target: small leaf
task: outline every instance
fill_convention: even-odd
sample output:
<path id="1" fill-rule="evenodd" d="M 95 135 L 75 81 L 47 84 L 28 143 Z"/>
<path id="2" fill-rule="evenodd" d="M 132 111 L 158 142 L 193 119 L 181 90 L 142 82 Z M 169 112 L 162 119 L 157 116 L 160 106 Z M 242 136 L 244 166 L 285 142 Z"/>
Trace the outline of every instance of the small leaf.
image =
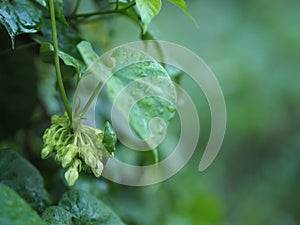
<path id="1" fill-rule="evenodd" d="M 136 0 L 136 4 L 141 16 L 143 33 L 145 34 L 147 30 L 148 26 L 153 19 L 159 12 L 161 8 L 161 0 Z"/>
<path id="2" fill-rule="evenodd" d="M 79 51 L 86 65 L 89 66 L 94 62 L 99 59 L 99 57 L 94 51 L 92 47 L 91 43 L 90 43 L 86 41 L 81 41 L 77 46 L 77 48 Z"/>
<path id="3" fill-rule="evenodd" d="M 43 183 L 43 179 L 40 174 L 38 170 L 25 159 L 16 152 L 12 150 L 8 150 L 0 150 L 0 182 L 8 186 L 13 189 L 30 204 L 32 208 L 41 213 L 50 205 L 50 200 Z"/>
<path id="4" fill-rule="evenodd" d="M 44 7 L 47 7 L 47 1 L 45 0 L 37 0 L 35 1 Z"/>
<path id="5" fill-rule="evenodd" d="M 192 16 L 188 10 L 186 3 L 184 0 L 168 0 L 168 1 L 182 9 L 185 13 L 196 25 L 197 27 L 198 25 L 196 21 L 193 16 Z"/>
<path id="6" fill-rule="evenodd" d="M 117 140 L 117 138 L 116 134 L 113 129 L 110 123 L 108 122 L 105 123 L 103 138 L 103 144 L 106 149 L 111 153 L 115 151 L 115 144 Z"/>
<path id="7" fill-rule="evenodd" d="M 67 225 L 71 224 L 84 225 L 90 224 L 117 225 L 125 225 L 116 214 L 108 207 L 101 201 L 92 195 L 88 193 L 82 191 L 76 190 L 70 190 L 62 196 L 59 202 L 59 207 L 51 207 L 44 212 L 43 217 L 49 223 L 53 225 L 67 224 Z"/>
<path id="8" fill-rule="evenodd" d="M 9 34 L 11 38 L 12 44 L 12 48 L 14 48 L 14 40 L 15 36 L 25 33 L 34 33 L 38 31 L 40 27 L 42 14 L 40 10 L 36 8 L 34 4 L 30 1 L 18 0 L 11 1 L 5 0 L 0 0 L 0 23 L 4 25 Z"/>
<path id="9" fill-rule="evenodd" d="M 22 225 L 26 224 L 35 225 L 47 225 L 30 206 L 20 197 L 17 193 L 7 186 L 0 183 L 0 224 L 11 225 Z"/>
<path id="10" fill-rule="evenodd" d="M 58 53 L 59 57 L 63 60 L 64 64 L 68 66 L 74 67 L 77 73 L 80 74 L 82 73 L 85 68 L 85 67 L 82 62 L 78 60 L 69 54 L 59 50 Z M 43 61 L 50 63 L 53 63 L 53 56 L 54 48 L 51 43 L 46 42 L 41 44 L 40 51 L 41 59 L 42 57 Z"/>
<path id="11" fill-rule="evenodd" d="M 63 0 L 54 0 L 55 14 L 56 18 L 61 22 L 66 25 L 68 25 L 68 24 L 64 16 L 63 11 Z"/>

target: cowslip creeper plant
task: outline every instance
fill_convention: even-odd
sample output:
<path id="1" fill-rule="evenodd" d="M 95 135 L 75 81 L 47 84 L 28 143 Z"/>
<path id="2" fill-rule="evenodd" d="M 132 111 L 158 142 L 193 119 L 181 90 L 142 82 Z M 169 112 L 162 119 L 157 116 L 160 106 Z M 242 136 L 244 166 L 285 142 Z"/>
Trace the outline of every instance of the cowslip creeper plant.
<path id="1" fill-rule="evenodd" d="M 44 146 L 41 153 L 43 159 L 44 159 L 50 156 L 52 152 L 56 152 L 55 159 L 61 163 L 62 167 L 68 169 L 65 173 L 65 178 L 70 186 L 74 185 L 75 181 L 78 179 L 80 170 L 91 172 L 97 177 L 100 177 L 106 160 L 110 157 L 113 157 L 115 149 L 116 135 L 108 121 L 105 125 L 104 131 L 84 125 L 80 121 L 80 119 L 73 120 L 73 124 L 76 128 L 74 132 L 66 112 L 63 116 L 53 115 L 51 121 L 52 125 L 44 132 L 43 138 Z"/>

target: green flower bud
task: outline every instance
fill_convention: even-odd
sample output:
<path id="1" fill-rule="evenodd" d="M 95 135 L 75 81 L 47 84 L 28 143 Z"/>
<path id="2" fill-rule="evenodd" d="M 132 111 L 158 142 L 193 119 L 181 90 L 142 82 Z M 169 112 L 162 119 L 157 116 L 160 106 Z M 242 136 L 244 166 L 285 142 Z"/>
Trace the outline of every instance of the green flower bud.
<path id="1" fill-rule="evenodd" d="M 48 145 L 47 145 L 42 149 L 41 154 L 41 158 L 44 159 L 48 157 L 49 157 L 53 150 L 53 147 L 52 147 Z"/>
<path id="2" fill-rule="evenodd" d="M 68 166 L 74 158 L 78 152 L 78 148 L 77 146 L 73 144 L 70 144 L 66 146 L 67 150 L 66 154 L 62 157 L 62 167 L 64 168 Z"/>
<path id="3" fill-rule="evenodd" d="M 91 151 L 87 151 L 84 155 L 84 162 L 89 166 L 92 168 L 95 168 L 97 163 L 97 160 L 93 153 Z"/>
<path id="4" fill-rule="evenodd" d="M 69 186 L 73 186 L 77 179 L 78 179 L 79 175 L 79 173 L 78 169 L 79 163 L 77 159 L 72 166 L 65 172 L 65 178 L 69 185 Z"/>
<path id="5" fill-rule="evenodd" d="M 104 167 L 102 162 L 99 160 L 97 160 L 96 166 L 97 167 L 93 168 L 92 169 L 93 174 L 97 177 L 100 177 L 102 173 Z"/>
<path id="6" fill-rule="evenodd" d="M 117 140 L 117 138 L 116 134 L 113 129 L 110 123 L 108 122 L 105 123 L 103 138 L 103 144 L 106 149 L 108 152 L 113 153 L 115 150 L 115 144 Z"/>

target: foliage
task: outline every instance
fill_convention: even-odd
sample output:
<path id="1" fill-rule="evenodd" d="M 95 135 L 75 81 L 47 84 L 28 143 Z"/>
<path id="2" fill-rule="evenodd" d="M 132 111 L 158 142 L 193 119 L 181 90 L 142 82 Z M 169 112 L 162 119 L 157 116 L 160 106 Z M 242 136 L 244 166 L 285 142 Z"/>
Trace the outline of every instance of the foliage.
<path id="1" fill-rule="evenodd" d="M 37 114 L 31 122 L 24 123 L 31 115 L 37 100 L 40 101 L 36 88 L 38 79 L 44 79 L 35 75 L 35 52 L 28 51 L 28 47 L 39 46 L 39 58 L 47 63 L 54 64 L 56 73 L 57 83 L 56 87 L 59 91 L 66 111 L 62 116 L 56 114 L 51 117 L 51 126 L 45 129 L 43 136 L 43 147 L 41 153 L 43 160 L 53 155 L 65 170 L 65 178 L 69 186 L 73 186 L 82 170 L 93 173 L 96 177 L 100 177 L 107 158 L 113 157 L 117 138 L 112 126 L 106 120 L 103 131 L 83 124 L 84 114 L 90 103 L 85 104 L 82 111 L 74 110 L 74 115 L 71 114 L 71 110 L 69 105 L 68 92 L 73 92 L 89 67 L 94 63 L 99 63 L 99 58 L 90 43 L 82 39 L 79 31 L 80 23 L 87 22 L 94 17 L 113 14 L 126 15 L 140 26 L 143 34 L 151 36 L 147 29 L 153 18 L 159 13 L 161 6 L 161 1 L 140 1 L 114 2 L 108 1 L 92 13 L 82 13 L 78 12 L 81 2 L 78 0 L 71 13 L 65 13 L 64 5 L 69 4 L 61 0 L 38 0 L 14 1 L 2 0 L 0 4 L 0 24 L 2 24 L 10 38 L 12 49 L 11 51 L 6 36 L 1 36 L 4 44 L 1 50 L 0 57 L 8 63 L 1 64 L 1 85 L 5 85 L 1 89 L 2 96 L 10 96 L 9 102 L 2 102 L 7 114 L 1 118 L 10 118 L 14 121 L 3 121 L 1 128 L 1 139 L 13 137 L 18 129 L 27 126 L 25 133 L 37 129 L 30 126 L 44 123 L 43 115 Z M 19 224 L 22 219 L 24 223 L 33 224 L 44 224 L 27 203 L 40 214 L 44 213 L 42 218 L 50 224 L 123 224 L 117 216 L 97 198 L 81 191 L 73 190 L 66 192 L 59 201 L 58 206 L 50 206 L 51 200 L 43 184 L 43 180 L 37 169 L 15 151 L 5 149 L 0 151 L 0 168 L 3 172 L 0 177 L 1 186 L 4 196 L 2 204 L 3 214 L 1 219 L 7 224 Z M 114 91 L 131 82 L 141 76 L 152 76 L 165 78 L 172 84 L 169 76 L 165 69 L 153 59 L 145 55 L 139 55 L 148 60 L 143 63 L 126 67 L 116 73 L 117 82 L 112 79 L 107 86 L 108 94 L 112 100 L 115 96 Z M 145 120 L 149 121 L 153 116 L 163 115 L 169 122 L 174 115 L 174 107 L 169 103 L 156 99 L 149 98 L 141 102 L 134 109 L 130 119 L 131 124 L 137 135 L 144 137 L 148 135 L 147 127 L 140 121 Z M 16 78 L 14 85 L 18 84 L 21 90 L 14 94 L 10 85 L 11 75 Z M 17 96 L 16 102 L 25 102 L 24 106 L 10 108 L 13 96 Z M 18 210 L 25 216 L 19 220 L 6 212 Z M 15 74 L 15 62 L 11 56 L 22 59 L 19 64 L 20 68 Z M 124 49 L 116 53 L 115 57 L 125 57 L 129 50 Z M 12 126 L 21 111 L 23 116 L 17 126 Z M 76 82 L 71 90 L 65 88 L 70 86 L 70 79 Z M 7 187 L 14 189 L 22 197 L 20 197 Z M 144 114 L 149 111 L 153 113 L 142 118 Z M 31 145 L 30 140 L 26 140 L 27 146 Z M 43 108 L 41 113 L 47 109 L 47 105 Z M 11 57 L 4 57 L 7 53 Z M 30 70 L 26 71 L 30 64 Z M 157 111 L 161 107 L 161 112 Z"/>
<path id="2" fill-rule="evenodd" d="M 2 171 L 0 175 L 0 182 L 5 185 L 11 188 L 19 194 L 24 200 L 28 202 L 31 207 L 39 213 L 41 213 L 50 205 L 51 201 L 45 188 L 43 183 L 43 179 L 40 174 L 38 170 L 25 159 L 16 152 L 8 149 L 3 149 L 5 150 L 0 150 L 0 159 L 1 157 L 0 166 L 0 170 Z"/>
<path id="3" fill-rule="evenodd" d="M 197 151 L 186 167 L 175 176 L 160 184 L 149 187 L 128 187 L 112 183 L 102 178 L 96 179 L 88 174 L 81 174 L 75 185 L 70 188 L 64 177 L 65 170 L 53 159 L 40 160 L 43 132 L 51 126 L 51 116 L 64 117 L 65 110 L 58 95 L 59 88 L 55 77 L 54 64 L 55 47 L 52 38 L 49 0 L 32 0 L 16 1 L 0 0 L 0 7 L 0 72 L 0 190 L 0 224 L 47 224 L 60 224 L 87 223 L 77 218 L 90 218 L 89 209 L 94 212 L 98 221 L 108 218 L 122 223 L 106 205 L 111 206 L 126 224 L 137 225 L 159 224 L 184 225 L 196 224 L 200 225 L 257 224 L 292 225 L 300 223 L 299 206 L 299 110 L 300 95 L 299 88 L 299 0 L 275 1 L 200 1 L 163 0 L 159 11 L 145 8 L 148 16 L 142 14 L 135 1 L 72 0 L 54 1 L 59 58 L 63 82 L 69 102 L 79 81 L 85 74 L 89 65 L 98 60 L 98 55 L 116 45 L 141 38 L 146 39 L 155 37 L 185 45 L 204 58 L 215 73 L 224 92 L 228 113 L 228 123 L 227 134 L 220 153 L 214 164 L 202 174 L 197 171 L 198 162 L 208 136 L 210 127 L 209 106 L 194 83 L 184 75 L 180 77 L 180 84 L 192 97 L 198 109 L 201 122 L 201 136 Z M 153 160 L 153 153 L 140 153 L 125 151 L 121 144 L 112 145 L 116 138 L 111 129 L 106 129 L 108 133 L 107 140 L 102 143 L 109 152 L 115 150 L 114 154 L 138 165 Z M 174 121 L 170 125 L 170 141 L 162 143 L 158 151 L 162 159 L 177 144 L 178 119 L 175 112 Z M 97 122 L 103 132 L 113 94 L 106 89 L 100 105 L 96 110 L 99 117 Z M 183 13 L 179 13 L 178 6 L 186 13 L 186 6 L 199 24 L 198 30 Z M 159 76 L 169 77 L 157 62 L 150 60 L 149 73 L 154 66 Z M 130 81 L 123 79 L 127 71 L 139 71 L 138 67 L 130 67 L 118 74 L 123 85 Z M 155 102 L 156 106 L 164 107 L 165 117 L 172 116 L 164 102 Z M 80 211 L 67 205 L 76 200 L 85 211 Z M 147 111 L 141 102 L 135 110 Z M 139 135 L 147 135 L 149 131 L 143 128 Z M 151 114 L 160 116 L 159 111 L 152 110 Z M 167 68 L 169 74 L 178 73 Z M 90 203 L 102 208 L 96 210 Z M 111 90 L 116 88 L 111 80 Z M 55 158 L 57 150 L 50 153 Z M 139 119 L 130 126 L 140 123 Z"/>
<path id="4" fill-rule="evenodd" d="M 0 185 L 0 205 L 1 209 L 0 214 L 0 223 L 3 224 L 18 225 L 25 224 L 42 225 L 46 224 L 29 205 L 15 192 L 11 189 L 5 185 L 1 184 Z"/>
<path id="5" fill-rule="evenodd" d="M 62 223 L 63 220 L 67 224 L 72 224 L 74 223 L 79 225 L 90 224 L 120 225 L 124 224 L 115 214 L 114 212 L 98 199 L 88 193 L 82 191 L 76 190 L 71 190 L 63 195 L 58 204 L 60 206 L 52 206 L 46 210 L 43 214 L 42 218 L 50 224 L 57 225 Z"/>

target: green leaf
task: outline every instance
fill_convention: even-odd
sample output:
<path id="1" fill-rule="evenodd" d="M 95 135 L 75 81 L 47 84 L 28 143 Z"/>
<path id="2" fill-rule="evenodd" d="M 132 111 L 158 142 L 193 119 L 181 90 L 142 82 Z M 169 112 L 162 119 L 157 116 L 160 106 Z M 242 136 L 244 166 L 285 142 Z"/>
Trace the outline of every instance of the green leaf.
<path id="1" fill-rule="evenodd" d="M 72 218 L 72 214 L 67 211 L 63 208 L 59 206 L 51 206 L 44 211 L 42 215 L 42 219 L 51 225 L 62 225 L 60 224 L 69 225 L 73 225 Z"/>
<path id="2" fill-rule="evenodd" d="M 30 206 L 14 191 L 5 185 L 1 184 L 0 185 L 0 224 L 11 225 L 23 225 L 27 224 L 34 225 L 47 225 Z"/>
<path id="3" fill-rule="evenodd" d="M 59 50 L 58 53 L 59 57 L 63 60 L 64 64 L 68 66 L 74 67 L 77 73 L 80 74 L 85 70 L 85 65 L 80 61 L 67 53 L 64 52 Z M 43 61 L 50 63 L 53 63 L 53 58 L 54 48 L 51 43 L 46 42 L 41 44 L 40 51 L 41 59 L 42 57 Z"/>
<path id="4" fill-rule="evenodd" d="M 57 20 L 56 26 L 57 30 L 58 44 L 59 50 L 81 61 L 81 57 L 78 50 L 77 50 L 75 46 L 81 41 L 81 39 L 78 32 L 73 28 L 71 26 L 67 26 L 58 21 Z M 52 38 L 51 23 L 50 19 L 48 19 L 44 18 L 40 29 L 42 35 L 34 34 L 31 35 L 31 38 L 35 41 L 41 45 L 46 42 L 53 44 L 52 43 Z"/>
<path id="5" fill-rule="evenodd" d="M 100 224 L 107 225 L 125 225 L 116 214 L 108 207 L 101 201 L 92 195 L 88 193 L 82 191 L 76 190 L 70 190 L 62 196 L 59 202 L 59 207 L 51 207 L 46 210 L 43 214 L 43 218 L 52 225 L 59 225 L 64 224 L 69 225 L 73 224 L 80 225 L 96 225 Z"/>
<path id="6" fill-rule="evenodd" d="M 86 41 L 81 41 L 77 46 L 77 48 L 79 51 L 86 65 L 89 66 L 94 62 L 98 60 L 99 58 L 99 57 L 94 51 L 92 47 L 91 43 L 90 43 Z"/>
<path id="7" fill-rule="evenodd" d="M 14 40 L 15 36 L 25 33 L 34 33 L 38 31 L 40 27 L 42 14 L 40 10 L 36 8 L 34 4 L 30 1 L 18 0 L 11 1 L 5 0 L 0 0 L 0 23 L 4 25 L 9 34 L 11 38 L 12 44 L 13 49 L 14 47 Z"/>
<path id="8" fill-rule="evenodd" d="M 43 183 L 43 180 L 38 170 L 25 159 L 16 152 L 12 150 L 8 150 L 0 150 L 0 172 L 0 182 L 8 186 L 14 190 L 38 212 L 41 213 L 50 205 L 50 200 Z"/>
<path id="9" fill-rule="evenodd" d="M 113 60 L 116 64 L 116 71 L 111 79 L 106 83 L 109 96 L 113 101 L 123 88 L 131 86 L 130 90 L 126 93 L 126 97 L 122 97 L 122 103 L 117 106 L 119 111 L 125 118 L 129 115 L 129 122 L 131 127 L 139 137 L 145 140 L 150 148 L 153 149 L 157 147 L 156 144 L 160 135 L 163 131 L 164 127 L 160 122 L 155 123 L 155 127 L 150 130 L 150 121 L 154 118 L 160 118 L 168 125 L 169 121 L 175 116 L 176 93 L 175 88 L 170 77 L 164 68 L 155 60 L 144 52 L 130 48 L 119 48 L 112 53 Z M 128 108 L 131 102 L 136 102 L 129 112 Z M 132 64 L 133 61 L 137 62 Z"/>
<path id="10" fill-rule="evenodd" d="M 115 106 L 120 114 L 119 118 L 124 122 L 129 117 L 129 124 L 137 136 L 144 140 L 140 143 L 142 148 L 155 149 L 161 141 L 166 132 L 166 126 L 175 114 L 176 94 L 176 90 L 170 77 L 164 68 L 160 64 L 147 54 L 139 50 L 127 47 L 119 47 L 109 54 L 110 59 L 102 58 L 94 62 L 86 73 L 86 77 L 91 77 L 90 74 L 94 74 L 95 79 L 88 79 L 82 78 L 83 84 L 76 92 L 74 102 L 74 108 L 86 108 L 81 104 L 83 99 L 89 98 L 96 95 L 100 89 L 102 84 L 105 83 L 107 93 L 111 101 L 115 103 Z M 137 138 L 130 135 L 132 130 L 125 130 L 128 139 Z M 79 109 L 74 116 L 75 118 L 81 115 L 81 111 Z M 149 122 L 154 118 L 161 118 L 153 123 Z M 123 89 L 129 87 L 130 90 L 120 93 Z M 107 82 L 108 74 L 114 74 Z M 117 96 L 122 98 L 115 102 Z M 126 127 L 127 125 L 123 124 L 118 127 Z M 104 62 L 108 62 L 107 66 Z M 113 66 L 108 64 L 113 63 Z"/>
<path id="11" fill-rule="evenodd" d="M 68 25 L 68 24 L 64 16 L 63 11 L 63 0 L 54 0 L 55 14 L 56 18 L 61 22 L 66 25 Z"/>
<path id="12" fill-rule="evenodd" d="M 145 34 L 147 30 L 148 26 L 153 19 L 159 12 L 161 8 L 161 0 L 136 0 L 136 4 L 141 16 L 143 33 Z"/>
<path id="13" fill-rule="evenodd" d="M 185 1 L 183 0 L 167 0 L 178 7 L 183 10 L 186 14 L 196 25 L 197 27 L 198 25 L 196 21 L 192 15 L 190 13 L 188 9 Z"/>
<path id="14" fill-rule="evenodd" d="M 117 137 L 110 123 L 108 122 L 106 122 L 104 128 L 103 140 L 103 144 L 107 150 L 111 153 L 115 151 L 115 146 L 117 139 Z"/>
<path id="15" fill-rule="evenodd" d="M 36 2 L 45 7 L 47 6 L 47 1 L 45 0 L 36 0 Z"/>

